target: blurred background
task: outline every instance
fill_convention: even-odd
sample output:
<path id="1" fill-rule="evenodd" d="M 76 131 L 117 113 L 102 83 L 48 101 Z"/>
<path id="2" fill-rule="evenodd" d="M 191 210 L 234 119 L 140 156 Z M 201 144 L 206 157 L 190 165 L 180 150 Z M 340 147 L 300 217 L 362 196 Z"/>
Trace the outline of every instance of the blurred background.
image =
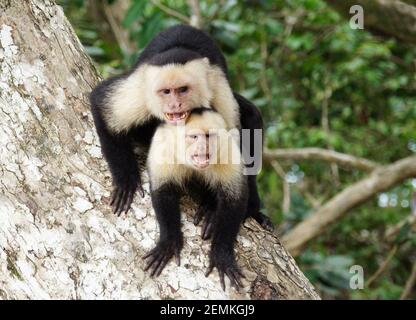
<path id="1" fill-rule="evenodd" d="M 335 1 L 311 0 L 182 1 L 104 0 L 59 0 L 87 52 L 104 78 L 119 74 L 131 66 L 138 54 L 156 33 L 176 23 L 191 23 L 210 33 L 226 55 L 233 89 L 252 101 L 261 109 L 265 124 L 265 145 L 270 149 L 318 147 L 370 160 L 378 164 L 388 164 L 416 153 L 416 37 L 401 29 L 388 34 L 390 18 L 394 15 L 375 7 L 372 11 L 368 29 L 364 23 L 364 30 L 351 29 L 349 12 Z M 416 203 L 416 179 L 410 179 L 387 191 L 376 195 L 325 228 L 318 237 L 313 239 L 295 256 L 300 268 L 316 287 L 323 299 L 381 299 L 416 298 L 416 293 L 412 286 L 416 280 L 416 235 L 415 231 Z M 361 167 L 343 166 L 337 163 L 310 159 L 302 161 L 288 158 L 265 164 L 258 179 L 264 212 L 272 218 L 279 235 L 286 235 L 300 222 L 316 211 L 330 199 L 352 184 L 368 176 L 369 170 Z M 352 265 L 363 266 L 366 284 L 364 290 L 351 290 L 350 285 Z"/>

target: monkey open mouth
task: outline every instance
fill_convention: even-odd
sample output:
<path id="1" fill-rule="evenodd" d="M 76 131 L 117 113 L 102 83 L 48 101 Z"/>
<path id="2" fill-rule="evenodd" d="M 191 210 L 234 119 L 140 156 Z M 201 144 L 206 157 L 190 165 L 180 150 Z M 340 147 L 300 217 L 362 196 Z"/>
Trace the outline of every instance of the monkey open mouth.
<path id="1" fill-rule="evenodd" d="M 173 113 L 164 113 L 164 115 L 167 121 L 170 122 L 174 123 L 178 121 L 185 120 L 186 120 L 189 114 L 189 111 L 185 111 L 187 112 Z"/>
<path id="2" fill-rule="evenodd" d="M 208 154 L 194 154 L 196 155 L 192 155 L 192 161 L 195 166 L 201 169 L 206 168 L 210 163 L 210 155 Z"/>

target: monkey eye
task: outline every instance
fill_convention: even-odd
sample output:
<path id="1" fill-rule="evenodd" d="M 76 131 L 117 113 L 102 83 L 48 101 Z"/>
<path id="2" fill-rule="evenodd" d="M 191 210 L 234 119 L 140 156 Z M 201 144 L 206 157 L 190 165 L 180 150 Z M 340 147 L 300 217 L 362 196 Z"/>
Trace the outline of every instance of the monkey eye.
<path id="1" fill-rule="evenodd" d="M 188 86 L 183 86 L 179 88 L 179 92 L 182 93 L 184 93 L 188 91 Z"/>
<path id="2" fill-rule="evenodd" d="M 170 89 L 164 89 L 163 92 L 165 94 L 169 94 L 170 93 Z"/>

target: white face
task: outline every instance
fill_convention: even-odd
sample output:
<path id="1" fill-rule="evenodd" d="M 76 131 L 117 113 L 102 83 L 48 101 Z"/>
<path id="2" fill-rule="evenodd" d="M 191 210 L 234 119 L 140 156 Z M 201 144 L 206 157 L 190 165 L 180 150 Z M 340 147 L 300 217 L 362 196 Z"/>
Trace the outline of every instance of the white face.
<path id="1" fill-rule="evenodd" d="M 187 150 L 187 160 L 188 164 L 198 169 L 205 169 L 210 165 L 210 161 L 215 158 L 216 145 L 217 139 L 216 135 L 213 131 L 208 132 L 201 130 L 194 129 L 192 130 L 187 130 L 185 138 L 186 142 Z"/>
<path id="2" fill-rule="evenodd" d="M 174 64 L 161 67 L 157 66 L 149 66 L 146 78 L 150 81 L 149 90 L 146 91 L 148 107 L 151 113 L 160 118 L 170 123 L 174 124 L 180 121 L 185 121 L 189 115 L 192 109 L 203 106 L 208 107 L 211 99 L 211 93 L 208 87 L 207 76 L 207 69 L 209 65 L 205 59 L 201 59 L 188 62 L 184 65 Z"/>
<path id="3" fill-rule="evenodd" d="M 192 107 L 192 92 L 193 88 L 187 82 L 183 81 L 174 85 L 168 83 L 162 86 L 156 92 L 160 100 L 162 107 L 162 111 L 165 117 L 165 120 L 170 123 L 175 123 L 181 120 L 186 120 Z"/>

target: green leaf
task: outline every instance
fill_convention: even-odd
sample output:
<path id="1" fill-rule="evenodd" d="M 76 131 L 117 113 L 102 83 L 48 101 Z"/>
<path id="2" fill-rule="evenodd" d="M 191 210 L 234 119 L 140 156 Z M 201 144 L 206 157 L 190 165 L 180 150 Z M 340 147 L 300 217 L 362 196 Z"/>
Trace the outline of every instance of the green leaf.
<path id="1" fill-rule="evenodd" d="M 146 2 L 145 0 L 134 0 L 134 1 L 128 10 L 126 15 L 124 18 L 122 23 L 123 27 L 128 28 L 136 21 L 138 21 L 143 15 Z"/>

